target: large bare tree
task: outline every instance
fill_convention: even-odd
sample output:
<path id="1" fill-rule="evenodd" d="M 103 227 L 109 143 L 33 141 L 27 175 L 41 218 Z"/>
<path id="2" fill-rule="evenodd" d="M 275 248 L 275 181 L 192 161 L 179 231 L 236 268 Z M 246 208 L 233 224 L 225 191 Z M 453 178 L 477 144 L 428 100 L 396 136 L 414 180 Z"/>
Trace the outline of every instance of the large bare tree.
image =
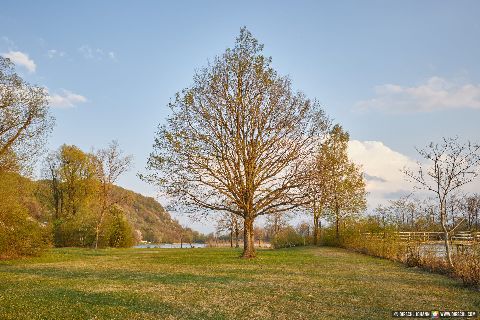
<path id="1" fill-rule="evenodd" d="M 168 124 L 160 127 L 155 139 L 154 150 L 149 159 L 149 168 L 154 171 L 149 177 L 151 181 L 158 183 L 166 194 L 174 197 L 177 205 L 188 211 L 207 213 L 209 210 L 226 211 L 240 216 L 244 222 L 244 245 L 243 258 L 255 257 L 253 223 L 258 216 L 290 210 L 305 203 L 306 199 L 298 190 L 305 180 L 304 161 L 316 148 L 319 134 L 325 130 L 325 114 L 317 103 L 306 98 L 304 94 L 293 90 L 289 78 L 279 75 L 271 66 L 271 59 L 262 54 L 263 47 L 246 28 L 242 28 L 234 47 L 215 59 L 204 68 L 195 73 L 192 86 L 176 94 L 170 105 L 173 114 L 168 118 Z"/>
<path id="2" fill-rule="evenodd" d="M 0 169 L 6 170 L 13 169 L 19 169 L 19 165 L 31 162 L 42 148 L 48 134 L 51 130 L 54 122 L 49 113 L 47 92 L 44 88 L 28 84 L 14 72 L 14 64 L 7 58 L 0 57 Z"/>
<path id="3" fill-rule="evenodd" d="M 440 220 L 444 235 L 444 240 L 447 259 L 450 266 L 453 267 L 449 237 L 450 233 L 456 226 L 449 227 L 447 216 L 447 201 L 450 195 L 475 179 L 480 173 L 480 145 L 469 142 L 463 143 L 457 138 L 443 138 L 442 142 L 438 143 L 431 143 L 424 149 L 417 149 L 417 151 L 427 163 L 418 162 L 418 166 L 416 170 L 406 169 L 404 172 L 409 180 L 415 183 L 420 188 L 434 193 L 438 203 Z"/>

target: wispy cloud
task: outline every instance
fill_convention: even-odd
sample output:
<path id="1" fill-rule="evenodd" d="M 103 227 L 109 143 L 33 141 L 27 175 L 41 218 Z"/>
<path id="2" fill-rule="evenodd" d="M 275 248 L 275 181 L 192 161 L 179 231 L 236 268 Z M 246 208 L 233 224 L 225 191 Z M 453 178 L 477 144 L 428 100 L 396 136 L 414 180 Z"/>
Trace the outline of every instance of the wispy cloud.
<path id="1" fill-rule="evenodd" d="M 34 73 L 36 70 L 36 66 L 35 62 L 31 59 L 29 58 L 28 54 L 24 53 L 20 51 L 8 51 L 10 52 L 3 53 L 2 56 L 6 58 L 8 58 L 17 65 L 21 66 L 27 69 L 30 73 Z"/>
<path id="2" fill-rule="evenodd" d="M 480 109 L 480 84 L 462 83 L 458 81 L 450 81 L 440 77 L 431 77 L 424 83 L 417 86 L 413 86 L 409 87 L 396 84 L 386 84 L 375 87 L 374 89 L 376 96 L 370 100 L 361 101 L 356 104 L 356 108 L 363 110 L 371 109 L 397 113 L 408 112 L 429 112 L 437 110 L 465 108 Z"/>
<path id="3" fill-rule="evenodd" d="M 113 60 L 113 61 L 117 61 L 117 59 L 115 53 L 113 51 L 109 51 L 108 54 L 109 58 Z"/>
<path id="4" fill-rule="evenodd" d="M 51 59 L 57 57 L 63 57 L 67 54 L 63 51 L 62 51 L 55 49 L 51 49 L 47 51 L 47 57 Z"/>
<path id="5" fill-rule="evenodd" d="M 95 60 L 109 59 L 113 61 L 117 61 L 116 55 L 115 52 L 111 51 L 107 51 L 103 49 L 99 48 L 95 48 L 88 45 L 82 45 L 82 46 L 78 48 L 78 50 L 84 58 L 88 59 Z"/>
<path id="6" fill-rule="evenodd" d="M 1 39 L 1 40 L 8 49 L 9 50 L 15 50 L 16 48 L 16 46 L 14 42 L 6 36 L 2 36 Z"/>
<path id="7" fill-rule="evenodd" d="M 74 107 L 78 104 L 87 102 L 87 98 L 83 96 L 64 89 L 62 89 L 60 93 L 49 94 L 49 102 L 52 107 L 59 108 L 70 108 Z"/>

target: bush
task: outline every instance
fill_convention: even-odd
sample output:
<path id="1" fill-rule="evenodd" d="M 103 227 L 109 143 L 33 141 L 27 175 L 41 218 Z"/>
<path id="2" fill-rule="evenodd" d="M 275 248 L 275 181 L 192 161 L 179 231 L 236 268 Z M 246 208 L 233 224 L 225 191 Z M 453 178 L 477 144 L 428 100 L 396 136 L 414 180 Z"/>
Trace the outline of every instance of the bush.
<path id="1" fill-rule="evenodd" d="M 290 227 L 288 227 L 278 232 L 276 236 L 273 239 L 272 243 L 271 243 L 273 248 L 281 248 L 298 246 L 302 246 L 307 244 L 308 243 L 306 238 L 302 237 L 299 233 L 296 232 L 294 228 Z"/>
<path id="2" fill-rule="evenodd" d="M 53 223 L 54 242 L 56 247 L 92 247 L 95 241 L 95 222 L 92 216 L 84 212 L 80 212 L 75 216 L 69 216 L 54 220 Z"/>
<path id="3" fill-rule="evenodd" d="M 133 246 L 135 243 L 134 231 L 131 225 L 126 218 L 124 212 L 118 208 L 115 207 L 110 211 L 110 215 L 105 227 L 106 230 L 103 242 L 105 246 L 120 248 L 125 248 Z"/>
<path id="4" fill-rule="evenodd" d="M 30 256 L 39 255 L 43 250 L 49 246 L 50 240 L 50 231 L 45 227 L 40 226 L 38 222 L 29 217 L 24 211 L 16 209 L 18 210 L 12 210 L 0 212 L 0 259 L 14 258 L 24 256 Z"/>
<path id="5" fill-rule="evenodd" d="M 42 225 L 30 216 L 24 200 L 29 191 L 23 180 L 20 176 L 10 173 L 2 172 L 0 176 L 0 259 L 14 258 L 22 256 L 39 255 L 50 243 L 50 229 Z"/>
<path id="6" fill-rule="evenodd" d="M 454 257 L 454 274 L 462 280 L 465 285 L 477 287 L 475 288 L 480 289 L 480 245 L 477 244 L 460 253 L 457 253 Z"/>

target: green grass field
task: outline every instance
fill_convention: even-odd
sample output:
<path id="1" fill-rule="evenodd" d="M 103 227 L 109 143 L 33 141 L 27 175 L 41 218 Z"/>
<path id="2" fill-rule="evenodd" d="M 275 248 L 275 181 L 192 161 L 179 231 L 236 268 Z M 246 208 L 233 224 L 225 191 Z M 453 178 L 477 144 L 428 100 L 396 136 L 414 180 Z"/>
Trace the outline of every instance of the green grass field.
<path id="1" fill-rule="evenodd" d="M 341 249 L 311 247 L 290 249 L 260 251 L 258 259 L 246 260 L 238 258 L 240 252 L 232 249 L 122 249 L 91 250 L 83 249 L 54 249 L 42 257 L 0 262 L 0 319 L 262 319 L 389 319 L 393 309 L 408 309 L 431 310 L 435 309 L 480 310 L 480 293 L 463 287 L 459 282 L 440 275 L 430 274 L 417 269 L 410 269 L 393 262 L 348 252 Z"/>

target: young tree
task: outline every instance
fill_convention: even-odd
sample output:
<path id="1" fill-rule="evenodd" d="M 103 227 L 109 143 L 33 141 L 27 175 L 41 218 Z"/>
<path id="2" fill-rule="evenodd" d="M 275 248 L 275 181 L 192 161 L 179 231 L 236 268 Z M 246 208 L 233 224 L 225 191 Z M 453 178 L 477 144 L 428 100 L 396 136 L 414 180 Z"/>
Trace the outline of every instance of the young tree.
<path id="1" fill-rule="evenodd" d="M 298 224 L 296 228 L 297 233 L 303 238 L 303 245 L 305 245 L 307 244 L 307 240 L 310 236 L 310 226 L 307 222 L 303 222 L 299 224 Z"/>
<path id="2" fill-rule="evenodd" d="M 238 248 L 239 246 L 239 234 L 241 230 L 240 221 L 240 217 L 230 212 L 225 212 L 219 219 L 217 222 L 217 231 L 228 231 L 230 236 L 230 246 L 233 247 L 234 237 L 235 239 L 235 247 Z"/>
<path id="3" fill-rule="evenodd" d="M 293 209 L 305 203 L 306 199 L 298 190 L 305 180 L 304 161 L 315 149 L 319 135 L 325 127 L 325 114 L 317 103 L 306 98 L 302 93 L 294 92 L 289 79 L 278 75 L 271 65 L 271 59 L 262 54 L 263 47 L 246 28 L 242 28 L 233 49 L 227 49 L 223 55 L 195 74 L 192 86 L 178 93 L 170 104 L 172 114 L 168 119 L 168 125 L 160 127 L 155 139 L 154 150 L 149 159 L 148 167 L 153 171 L 147 179 L 160 185 L 163 191 L 177 200 L 176 204 L 191 212 L 213 210 L 230 212 L 239 216 L 244 223 L 244 245 L 243 258 L 255 257 L 253 226 L 254 220 L 259 216 Z"/>
<path id="4" fill-rule="evenodd" d="M 475 179 L 480 174 L 480 145 L 474 144 L 470 142 L 463 143 L 457 138 L 443 138 L 443 141 L 439 143 L 431 143 L 424 149 L 417 149 L 417 151 L 424 159 L 428 161 L 428 164 L 422 164 L 420 161 L 416 170 L 405 169 L 404 172 L 409 180 L 416 183 L 417 187 L 434 193 L 436 197 L 439 209 L 440 222 L 443 230 L 445 247 L 448 262 L 451 267 L 453 267 L 449 237 L 450 232 L 447 217 L 447 200 L 450 195 Z"/>
<path id="5" fill-rule="evenodd" d="M 44 88 L 31 85 L 23 81 L 14 71 L 14 64 L 7 58 L 0 57 L 0 170 L 5 170 L 18 169 L 22 164 L 29 163 L 34 159 L 42 149 L 46 138 L 53 126 L 54 121 L 49 113 L 47 92 Z"/>
<path id="6" fill-rule="evenodd" d="M 110 210 L 108 219 L 107 224 L 106 237 L 105 241 L 108 246 L 118 248 L 127 248 L 132 246 L 135 242 L 134 231 L 131 225 L 128 221 L 124 212 L 120 208 L 116 207 L 112 207 Z"/>
<path id="7" fill-rule="evenodd" d="M 326 212 L 334 222 L 336 227 L 336 237 L 339 241 L 340 235 L 339 229 L 341 220 L 348 215 L 357 212 L 365 210 L 366 206 L 366 202 L 365 181 L 359 167 L 349 161 L 347 151 L 349 138 L 349 134 L 343 130 L 341 126 L 337 124 L 331 130 L 327 138 L 322 143 L 311 163 L 309 166 L 309 179 L 306 191 L 310 199 L 309 205 L 312 207 L 314 222 L 314 244 L 318 243 L 318 233 L 320 217 Z"/>
<path id="8" fill-rule="evenodd" d="M 322 144 L 316 154 L 310 161 L 308 168 L 308 174 L 309 178 L 303 187 L 304 192 L 310 201 L 307 204 L 307 208 L 311 209 L 313 217 L 313 244 L 318 245 L 321 223 L 321 219 L 328 209 L 331 198 L 332 182 L 331 176 L 329 175 L 331 166 L 330 156 L 328 152 L 326 141 L 322 143 Z"/>
<path id="9" fill-rule="evenodd" d="M 268 230 L 269 236 L 272 240 L 276 238 L 276 237 L 280 232 L 280 231 L 288 226 L 288 221 L 290 217 L 284 212 L 275 212 L 273 213 L 268 215 L 266 221 L 266 229 Z"/>
<path id="10" fill-rule="evenodd" d="M 132 159 L 132 155 L 124 156 L 120 149 L 117 141 L 112 141 L 107 148 L 98 150 L 95 154 L 94 158 L 95 164 L 95 175 L 100 184 L 98 192 L 98 199 L 100 202 L 99 208 L 96 216 L 95 237 L 95 249 L 99 248 L 98 247 L 99 236 L 105 216 L 114 206 L 126 200 L 125 197 L 113 192 L 114 184 L 122 174 L 126 172 L 131 167 Z"/>
<path id="11" fill-rule="evenodd" d="M 474 194 L 472 195 L 464 196 L 463 201 L 463 208 L 466 214 L 467 224 L 469 230 L 473 230 L 480 231 L 480 194 Z"/>

